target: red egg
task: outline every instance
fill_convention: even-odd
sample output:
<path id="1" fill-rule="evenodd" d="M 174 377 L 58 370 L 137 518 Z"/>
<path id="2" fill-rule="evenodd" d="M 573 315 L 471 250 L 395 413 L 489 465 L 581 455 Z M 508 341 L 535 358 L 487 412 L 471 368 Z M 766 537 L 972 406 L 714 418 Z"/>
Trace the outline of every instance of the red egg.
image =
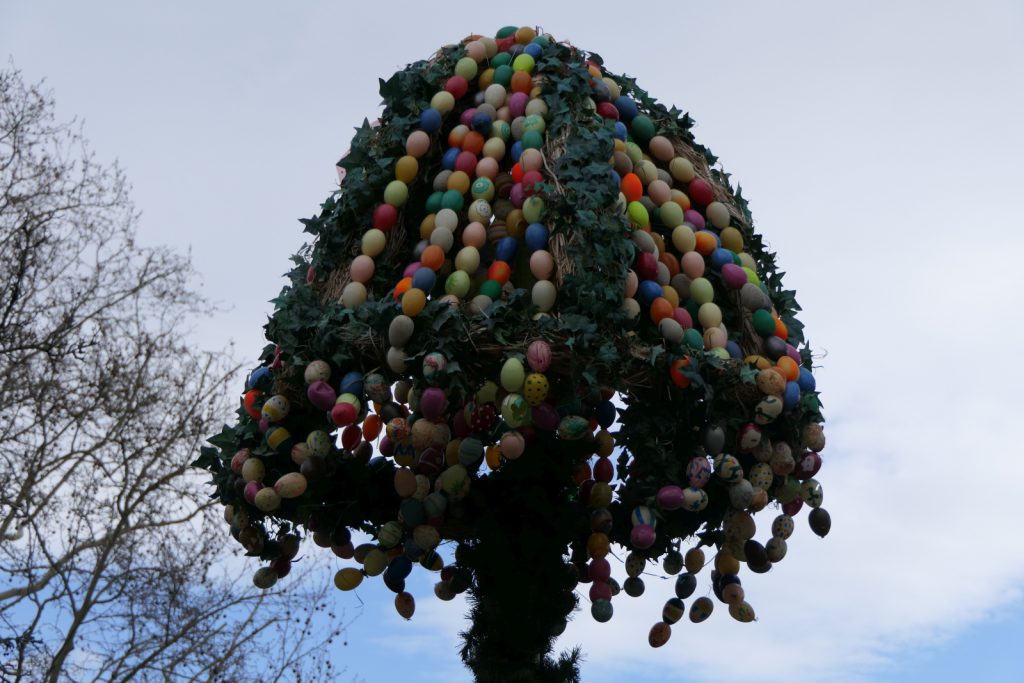
<path id="1" fill-rule="evenodd" d="M 714 201 L 714 193 L 710 184 L 702 178 L 696 178 L 688 184 L 688 196 L 697 204 L 704 206 L 708 205 Z"/>
<path id="2" fill-rule="evenodd" d="M 612 597 L 610 585 L 604 581 L 601 581 L 592 576 L 594 580 L 589 591 L 589 597 L 592 602 L 599 600 L 611 600 Z"/>
<path id="3" fill-rule="evenodd" d="M 350 403 L 344 402 L 335 404 L 331 410 L 331 416 L 334 423 L 339 426 L 346 426 L 354 423 L 357 417 L 357 412 L 355 406 Z"/>
<path id="4" fill-rule="evenodd" d="M 600 458 L 594 467 L 594 476 L 597 481 L 604 482 L 610 482 L 614 476 L 614 466 L 609 458 Z"/>
<path id="5" fill-rule="evenodd" d="M 658 271 L 657 265 L 658 261 L 652 253 L 645 252 L 641 252 L 637 258 L 637 262 L 635 268 L 637 274 L 640 280 L 656 280 Z"/>
<path id="6" fill-rule="evenodd" d="M 390 231 L 397 222 L 398 212 L 396 207 L 386 203 L 378 205 L 374 211 L 373 218 L 373 227 L 385 232 Z"/>
<path id="7" fill-rule="evenodd" d="M 601 582 L 607 582 L 610 577 L 611 571 L 610 563 L 604 558 L 593 558 L 589 564 L 589 572 L 590 576 L 594 581 Z"/>

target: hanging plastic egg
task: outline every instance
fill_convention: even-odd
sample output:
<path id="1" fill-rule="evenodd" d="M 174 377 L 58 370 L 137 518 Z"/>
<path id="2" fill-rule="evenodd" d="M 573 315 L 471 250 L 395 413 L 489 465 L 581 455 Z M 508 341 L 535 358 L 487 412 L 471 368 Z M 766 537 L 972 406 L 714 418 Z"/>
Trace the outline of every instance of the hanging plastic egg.
<path id="1" fill-rule="evenodd" d="M 409 593 L 404 591 L 396 595 L 395 600 L 395 607 L 400 616 L 401 616 L 407 620 L 411 619 L 415 611 L 415 601 L 413 596 Z"/>
<path id="2" fill-rule="evenodd" d="M 714 609 L 714 603 L 709 597 L 703 596 L 694 601 L 691 605 L 689 617 L 691 622 L 696 623 L 700 623 L 706 620 L 712 613 Z"/>

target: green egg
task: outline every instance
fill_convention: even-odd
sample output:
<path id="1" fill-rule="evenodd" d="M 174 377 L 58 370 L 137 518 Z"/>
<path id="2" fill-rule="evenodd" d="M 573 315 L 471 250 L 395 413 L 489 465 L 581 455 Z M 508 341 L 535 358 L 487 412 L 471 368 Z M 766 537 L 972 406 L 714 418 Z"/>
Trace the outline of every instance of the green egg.
<path id="1" fill-rule="evenodd" d="M 647 226 L 650 220 L 648 212 L 645 206 L 639 201 L 629 202 L 627 209 L 628 214 L 632 222 L 638 227 L 642 227 Z"/>
<path id="2" fill-rule="evenodd" d="M 479 287 L 479 293 L 488 297 L 493 301 L 499 299 L 502 291 L 502 287 L 500 283 L 494 280 L 487 280 Z"/>
<path id="3" fill-rule="evenodd" d="M 494 67 L 493 82 L 501 85 L 505 87 L 509 86 L 514 72 L 513 68 L 507 63 L 510 58 L 507 53 L 501 53 L 492 60 L 492 64 L 496 64 L 499 57 L 505 57 L 504 63 Z"/>
<path id="4" fill-rule="evenodd" d="M 546 202 L 539 196 L 534 195 L 525 200 L 522 209 L 523 217 L 527 223 L 535 223 L 540 221 L 544 215 L 546 210 Z"/>
<path id="5" fill-rule="evenodd" d="M 464 57 L 459 59 L 455 67 L 455 74 L 464 78 L 468 81 L 471 81 L 477 76 L 478 66 L 475 60 L 469 57 Z"/>
<path id="6" fill-rule="evenodd" d="M 434 191 L 428 198 L 425 204 L 426 213 L 437 213 L 443 207 L 442 204 L 444 193 L 443 191 Z"/>
<path id="7" fill-rule="evenodd" d="M 643 157 L 643 151 L 635 142 L 630 141 L 625 143 L 625 150 L 627 155 L 630 160 L 635 165 L 641 161 Z"/>
<path id="8" fill-rule="evenodd" d="M 512 36 L 518 31 L 519 27 L 513 25 L 509 25 L 503 27 L 497 32 L 495 38 L 500 39 L 507 38 Z M 507 54 L 506 52 L 501 54 Z"/>
<path id="9" fill-rule="evenodd" d="M 532 72 L 535 65 L 535 61 L 533 57 L 526 53 L 521 53 L 514 58 L 512 65 L 513 70 L 517 71 Z"/>
<path id="10" fill-rule="evenodd" d="M 703 349 L 704 345 L 703 337 L 699 331 L 694 328 L 690 328 L 685 330 L 683 337 L 683 344 L 689 348 L 698 350 Z"/>
<path id="11" fill-rule="evenodd" d="M 760 279 L 754 270 L 750 267 L 744 266 L 743 269 L 747 276 L 748 282 L 752 283 L 756 285 L 760 285 Z"/>
<path id="12" fill-rule="evenodd" d="M 469 274 L 460 270 L 456 270 L 446 279 L 445 286 L 445 292 L 459 297 L 460 299 L 465 297 L 469 292 L 471 281 Z"/>
<path id="13" fill-rule="evenodd" d="M 543 132 L 546 128 L 546 122 L 542 116 L 535 114 L 527 115 L 523 123 L 524 131 L 532 131 Z"/>
<path id="14" fill-rule="evenodd" d="M 502 120 L 498 120 L 492 123 L 490 134 L 491 138 L 499 138 L 506 142 L 511 138 L 511 128 L 508 122 Z"/>
<path id="15" fill-rule="evenodd" d="M 673 229 L 682 225 L 684 221 L 684 213 L 682 207 L 674 201 L 670 201 L 662 204 L 659 209 L 659 213 L 662 224 L 669 228 Z"/>
<path id="16" fill-rule="evenodd" d="M 399 180 L 392 180 L 386 187 L 384 193 L 384 200 L 386 203 L 396 207 L 400 207 L 407 201 L 409 192 L 408 187 L 405 183 Z"/>
<path id="17" fill-rule="evenodd" d="M 442 208 L 446 208 L 459 213 L 464 207 L 464 198 L 462 194 L 456 190 L 448 190 L 443 193 L 441 202 Z"/>
<path id="18" fill-rule="evenodd" d="M 483 200 L 490 201 L 494 196 L 495 191 L 493 181 L 486 177 L 480 177 L 475 180 L 471 187 L 472 197 L 476 200 Z"/>
<path id="19" fill-rule="evenodd" d="M 710 281 L 705 278 L 701 277 L 693 280 L 690 285 L 690 296 L 698 305 L 712 302 L 714 298 L 714 290 Z"/>
<path id="20" fill-rule="evenodd" d="M 521 140 L 524 149 L 542 149 L 544 141 L 542 132 L 534 130 L 529 131 L 524 131 Z"/>
<path id="21" fill-rule="evenodd" d="M 774 320 L 769 311 L 764 309 L 760 309 L 753 312 L 753 324 L 755 332 L 763 337 L 774 335 L 776 328 Z"/>
<path id="22" fill-rule="evenodd" d="M 650 141 L 656 134 L 656 129 L 652 120 L 645 115 L 641 114 L 633 118 L 630 127 L 630 133 L 639 145 L 646 147 Z"/>

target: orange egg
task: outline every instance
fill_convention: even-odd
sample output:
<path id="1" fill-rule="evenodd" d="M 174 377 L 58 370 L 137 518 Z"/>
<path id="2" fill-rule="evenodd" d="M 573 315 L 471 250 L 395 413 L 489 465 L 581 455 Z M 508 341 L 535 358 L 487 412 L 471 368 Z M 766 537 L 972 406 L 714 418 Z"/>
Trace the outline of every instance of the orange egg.
<path id="1" fill-rule="evenodd" d="M 374 441 L 380 433 L 382 426 L 381 420 L 378 415 L 372 413 L 368 414 L 362 425 L 362 432 L 363 438 L 367 441 Z"/>
<path id="2" fill-rule="evenodd" d="M 407 155 L 400 158 L 396 165 L 395 175 L 396 179 L 408 184 L 415 180 L 419 167 L 417 159 L 411 155 Z"/>
<path id="3" fill-rule="evenodd" d="M 784 323 L 777 316 L 774 320 L 775 324 L 775 336 L 776 336 L 784 340 L 788 339 L 788 329 Z"/>
<path id="4" fill-rule="evenodd" d="M 508 282 L 511 275 L 511 267 L 506 262 L 500 261 L 496 261 L 488 268 L 487 273 L 488 279 L 494 280 L 503 285 Z"/>
<path id="5" fill-rule="evenodd" d="M 412 284 L 412 277 L 406 277 L 399 281 L 395 288 L 393 295 L 395 299 L 399 299 L 407 290 L 411 288 Z"/>
<path id="6" fill-rule="evenodd" d="M 459 124 L 452 129 L 448 136 L 448 143 L 450 147 L 461 147 L 464 141 L 466 136 L 470 131 L 468 126 Z"/>
<path id="7" fill-rule="evenodd" d="M 485 459 L 489 468 L 496 471 L 501 465 L 502 451 L 497 445 L 490 445 L 485 452 Z"/>
<path id="8" fill-rule="evenodd" d="M 653 300 L 650 309 L 650 317 L 656 325 L 664 318 L 671 317 L 674 307 L 670 301 L 664 297 L 658 297 Z"/>
<path id="9" fill-rule="evenodd" d="M 704 257 L 709 257 L 717 246 L 717 242 L 712 234 L 708 232 L 701 231 L 696 233 L 696 251 Z"/>
<path id="10" fill-rule="evenodd" d="M 628 202 L 638 201 L 643 195 L 643 186 L 639 177 L 634 173 L 628 173 L 623 176 L 620 187 Z"/>
<path id="11" fill-rule="evenodd" d="M 435 227 L 436 214 L 430 213 L 432 214 L 427 214 L 421 222 L 420 229 L 420 235 L 421 239 L 429 239 L 430 235 L 433 231 Z"/>
<path id="12" fill-rule="evenodd" d="M 537 34 L 536 30 L 531 27 L 525 26 L 527 27 L 522 27 L 515 31 L 514 36 L 516 43 L 522 45 L 526 45 L 532 42 L 536 38 Z"/>
<path id="13" fill-rule="evenodd" d="M 529 93 L 532 88 L 532 78 L 529 72 L 525 71 L 516 71 L 512 77 L 510 85 L 512 92 L 516 92 Z"/>
<path id="14" fill-rule="evenodd" d="M 440 269 L 444 262 L 445 255 L 443 249 L 438 245 L 429 245 L 422 253 L 420 261 L 423 266 L 430 268 L 436 272 Z"/>
<path id="15" fill-rule="evenodd" d="M 609 539 L 606 534 L 599 532 L 594 532 L 589 536 L 587 545 L 588 553 L 592 558 L 603 558 L 608 554 L 610 547 Z"/>
<path id="16" fill-rule="evenodd" d="M 426 303 L 426 295 L 421 289 L 415 288 L 410 288 L 402 297 L 401 301 L 403 313 L 410 317 L 415 317 L 422 311 Z"/>
<path id="17" fill-rule="evenodd" d="M 486 141 L 482 134 L 476 131 L 471 131 L 466 134 L 462 146 L 463 151 L 468 151 L 478 155 L 482 152 L 484 145 Z"/>
<path id="18" fill-rule="evenodd" d="M 776 362 L 777 369 L 782 372 L 783 376 L 789 381 L 796 381 L 799 377 L 799 366 L 790 356 L 781 356 Z"/>

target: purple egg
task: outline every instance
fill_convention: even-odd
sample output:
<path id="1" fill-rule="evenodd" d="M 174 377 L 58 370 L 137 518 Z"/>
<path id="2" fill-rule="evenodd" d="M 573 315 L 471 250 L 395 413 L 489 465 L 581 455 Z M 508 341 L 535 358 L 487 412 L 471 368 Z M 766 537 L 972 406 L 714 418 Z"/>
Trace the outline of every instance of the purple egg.
<path id="1" fill-rule="evenodd" d="M 521 208 L 524 201 L 524 190 L 521 183 L 517 183 L 512 186 L 509 198 L 515 208 Z"/>
<path id="2" fill-rule="evenodd" d="M 548 403 L 544 403 L 532 408 L 532 419 L 534 426 L 543 431 L 553 431 L 557 429 L 560 421 L 560 417 L 555 407 Z"/>
<path id="3" fill-rule="evenodd" d="M 689 223 L 694 226 L 695 229 L 700 230 L 704 229 L 706 225 L 704 217 L 698 211 L 691 209 L 684 210 L 684 222 Z"/>
<path id="4" fill-rule="evenodd" d="M 465 125 L 468 127 L 472 125 L 473 116 L 477 113 L 477 109 L 475 107 L 471 107 L 466 110 L 461 114 L 460 119 L 460 124 Z"/>
<path id="5" fill-rule="evenodd" d="M 262 483 L 255 481 L 250 481 L 245 486 L 243 494 L 246 501 L 250 504 L 254 504 L 255 496 L 263 487 Z"/>
<path id="6" fill-rule="evenodd" d="M 424 417 L 430 420 L 436 420 L 440 418 L 444 411 L 446 403 L 446 396 L 442 389 L 435 387 L 431 387 L 424 390 L 420 398 L 420 410 Z"/>
<path id="7" fill-rule="evenodd" d="M 645 524 L 641 524 L 633 527 L 630 536 L 631 543 L 636 549 L 643 550 L 649 548 L 653 545 L 656 539 L 656 532 L 654 526 Z"/>
<path id="8" fill-rule="evenodd" d="M 787 343 L 786 348 L 786 354 L 796 362 L 799 366 L 802 362 L 800 355 L 796 348 L 791 345 Z"/>
<path id="9" fill-rule="evenodd" d="M 387 436 L 386 435 L 381 438 L 379 449 L 380 454 L 386 457 L 393 455 L 396 449 L 396 443 Z"/>
<path id="10" fill-rule="evenodd" d="M 729 288 L 734 289 L 740 289 L 747 281 L 747 276 L 745 271 L 739 266 L 733 263 L 729 263 L 722 266 L 721 273 L 724 281 Z"/>
<path id="11" fill-rule="evenodd" d="M 519 92 L 515 92 L 509 97 L 508 104 L 510 113 L 513 118 L 525 115 L 525 108 L 529 100 L 529 96 L 527 93 Z"/>
<path id="12" fill-rule="evenodd" d="M 309 400 L 316 408 L 326 411 L 332 409 L 337 399 L 337 394 L 331 386 L 325 382 L 319 380 L 310 384 L 307 390 L 307 396 Z"/>
<path id="13" fill-rule="evenodd" d="M 679 509 L 684 504 L 684 498 L 683 489 L 678 486 L 672 485 L 668 485 L 661 488 L 657 493 L 656 500 L 659 507 L 668 511 Z"/>

